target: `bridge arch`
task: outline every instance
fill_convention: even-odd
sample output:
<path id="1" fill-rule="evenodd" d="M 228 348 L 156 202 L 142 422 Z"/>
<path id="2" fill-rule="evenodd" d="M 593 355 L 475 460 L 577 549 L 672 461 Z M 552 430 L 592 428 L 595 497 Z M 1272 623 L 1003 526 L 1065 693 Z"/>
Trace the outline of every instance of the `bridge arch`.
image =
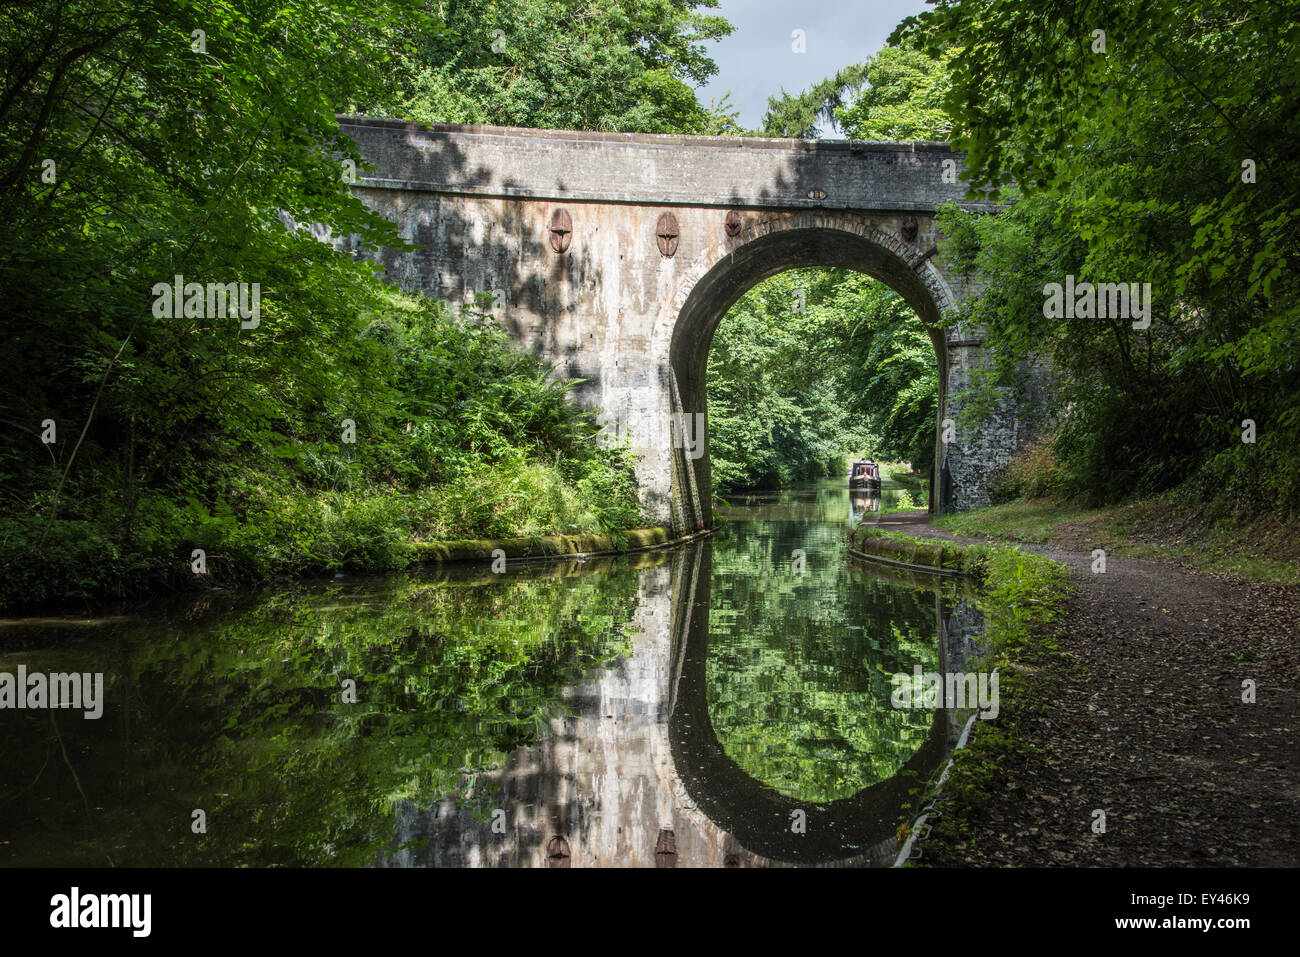
<path id="1" fill-rule="evenodd" d="M 711 466 L 707 446 L 706 366 L 714 333 L 730 307 L 759 282 L 790 269 L 805 267 L 836 267 L 863 273 L 895 290 L 922 321 L 934 346 L 939 387 L 939 412 L 935 425 L 937 435 L 944 410 L 948 348 L 940 322 L 955 310 L 956 300 L 945 277 L 931 264 L 923 249 L 879 228 L 871 217 L 848 213 L 801 212 L 754 217 L 735 238 L 711 245 L 683 277 L 659 314 L 660 340 L 669 342 L 669 382 L 673 413 L 706 413 L 705 454 L 693 460 L 680 444 L 673 449 L 673 521 L 678 527 L 693 528 L 708 525 L 711 519 Z M 936 451 L 936 475 L 941 464 L 941 453 Z"/>
<path id="2" fill-rule="evenodd" d="M 885 143 L 604 133 L 445 125 L 426 127 L 395 120 L 343 116 L 340 124 L 370 167 L 350 188 L 360 200 L 393 222 L 412 249 L 364 250 L 355 237 L 334 237 L 340 247 L 377 260 L 401 287 L 452 303 L 472 302 L 476 293 L 492 291 L 501 303 L 500 324 L 517 343 L 549 362 L 557 376 L 575 381 L 574 399 L 597 412 L 613 441 L 627 441 L 633 451 L 646 521 L 685 532 L 710 522 L 708 458 L 690 460 L 672 441 L 674 413 L 703 412 L 703 369 L 715 324 L 745 290 L 768 276 L 798 266 L 838 266 L 864 272 L 898 291 L 929 327 L 938 363 L 940 418 L 960 419 L 961 394 L 985 362 L 980 331 L 938 327 L 977 288 L 936 261 L 936 212 L 947 203 L 992 212 L 989 202 L 968 202 L 961 179 L 963 156 L 944 143 Z M 1011 395 L 976 427 L 962 427 L 947 451 L 954 509 L 986 504 L 988 479 L 1007 461 L 1032 428 Z M 677 229 L 671 241 L 658 241 L 661 221 Z M 567 225 L 558 244 L 550 227 L 557 220 Z"/>

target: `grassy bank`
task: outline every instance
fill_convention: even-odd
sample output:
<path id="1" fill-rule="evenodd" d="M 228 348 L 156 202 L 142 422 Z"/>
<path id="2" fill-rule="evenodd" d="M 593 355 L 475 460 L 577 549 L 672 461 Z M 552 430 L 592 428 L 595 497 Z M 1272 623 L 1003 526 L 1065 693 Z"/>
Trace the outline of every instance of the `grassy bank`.
<path id="1" fill-rule="evenodd" d="M 439 555 L 439 544 L 571 536 L 605 537 L 621 549 L 623 532 L 643 525 L 630 454 L 603 441 L 595 417 L 572 404 L 568 384 L 556 382 L 544 364 L 510 344 L 485 303 L 454 315 L 442 304 L 371 288 L 374 309 L 344 317 L 338 352 L 317 362 L 279 361 L 255 374 L 240 369 L 268 352 L 239 347 L 221 358 L 232 367 L 227 399 L 180 413 L 169 399 L 146 413 L 133 391 L 113 376 L 90 416 L 66 396 L 59 441 L 43 447 L 36 436 L 0 455 L 0 609 L 136 595 L 159 590 L 253 583 L 282 576 L 391 571 Z M 552 550 L 591 551 L 557 544 Z"/>
<path id="2" fill-rule="evenodd" d="M 923 794 L 924 799 L 934 795 L 940 815 L 926 840 L 920 843 L 922 865 L 945 864 L 959 847 L 965 855 L 971 853 L 969 815 L 1007 783 L 1002 768 L 1024 747 L 1021 723 L 1027 715 L 1048 706 L 1054 695 L 1054 677 L 1071 664 L 1056 643 L 1055 634 L 1070 594 L 1065 565 L 1006 545 L 961 546 L 950 542 L 924 540 L 864 525 L 852 532 L 851 547 L 866 554 L 960 572 L 980 583 L 976 603 L 984 616 L 983 642 L 986 651 L 975 670 L 999 673 L 999 713 L 995 720 L 975 722 L 966 748 L 955 753 L 952 771 L 941 792 Z M 900 842 L 907 839 L 912 816 L 923 802 L 917 802 L 899 829 Z"/>
<path id="3" fill-rule="evenodd" d="M 902 564 L 958 572 L 974 580 L 980 587 L 979 607 L 986 617 L 983 640 L 987 647 L 986 663 L 1008 662 L 1032 647 L 1035 630 L 1050 624 L 1058 619 L 1069 591 L 1066 565 L 1007 545 L 963 545 L 948 541 L 917 538 L 863 523 L 849 534 L 850 549 L 874 556 L 897 560 Z"/>
<path id="4" fill-rule="evenodd" d="M 908 866 L 950 866 L 980 855 L 981 849 L 975 838 L 975 822 L 990 799 L 1018 785 L 1007 769 L 1020 765 L 1030 749 L 1027 729 L 1030 719 L 1050 709 L 1059 696 L 1062 674 L 1075 665 L 1069 655 L 1061 650 L 1056 642 L 1069 593 L 1064 565 L 1005 546 L 994 549 L 979 604 L 985 615 L 984 639 L 989 650 L 977 669 L 1000 673 L 999 712 L 996 720 L 975 720 L 966 747 L 954 753 L 952 771 L 934 800 L 939 819 L 932 821 L 928 838 L 919 844 L 924 856 Z"/>
<path id="5" fill-rule="evenodd" d="M 900 487 L 902 493 L 896 503 L 886 508 L 882 505 L 883 511 L 907 511 L 927 507 L 929 491 L 929 480 L 927 476 L 913 471 L 910 463 L 900 462 L 881 462 L 880 467 L 882 479 L 893 482 Z"/>
<path id="6" fill-rule="evenodd" d="M 1300 521 L 1235 513 L 1209 518 L 1197 507 L 1166 496 L 1097 508 L 1085 508 L 1052 499 L 1022 500 L 939 517 L 933 524 L 954 535 L 1051 545 L 1087 553 L 1100 547 L 1113 555 L 1174 562 L 1205 571 L 1262 581 L 1291 582 L 1300 580 Z"/>
<path id="7" fill-rule="evenodd" d="M 279 506 L 176 528 L 181 547 L 173 550 L 160 535 L 127 549 L 119 547 L 102 524 L 89 521 L 61 521 L 42 552 L 6 556 L 0 611 L 67 602 L 137 596 L 162 591 L 187 591 L 219 586 L 249 586 L 275 578 L 341 573 L 385 573 L 424 563 L 493 560 L 498 549 L 510 559 L 532 559 L 579 554 L 606 554 L 660 547 L 673 541 L 673 531 L 664 527 L 607 529 L 594 522 L 529 521 L 511 509 L 502 509 L 489 521 L 441 524 L 427 517 L 439 505 L 392 494 L 349 497 L 343 495 L 280 497 Z M 445 527 L 445 537 L 432 537 Z"/>

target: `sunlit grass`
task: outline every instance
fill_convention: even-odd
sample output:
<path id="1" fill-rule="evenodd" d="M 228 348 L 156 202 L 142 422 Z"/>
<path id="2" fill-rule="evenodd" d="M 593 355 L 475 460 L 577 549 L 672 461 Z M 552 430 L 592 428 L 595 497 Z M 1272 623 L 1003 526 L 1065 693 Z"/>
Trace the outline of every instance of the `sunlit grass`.
<path id="1" fill-rule="evenodd" d="M 1092 509 L 1068 505 L 1049 499 L 1024 500 L 938 517 L 934 525 L 955 535 L 1051 545 L 1078 550 L 1106 549 L 1112 555 L 1153 560 L 1176 561 L 1198 569 L 1252 580 L 1282 582 L 1300 582 L 1300 528 L 1294 520 L 1258 516 L 1243 520 L 1230 517 L 1207 523 L 1189 508 L 1167 500 L 1154 499 Z"/>

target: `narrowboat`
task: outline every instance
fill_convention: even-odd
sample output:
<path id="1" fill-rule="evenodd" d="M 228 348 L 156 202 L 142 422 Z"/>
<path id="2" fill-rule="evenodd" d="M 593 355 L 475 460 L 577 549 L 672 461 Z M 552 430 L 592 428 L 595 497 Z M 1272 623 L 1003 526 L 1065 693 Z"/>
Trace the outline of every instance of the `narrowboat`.
<path id="1" fill-rule="evenodd" d="M 869 459 L 853 461 L 849 475 L 849 489 L 857 489 L 879 491 L 881 484 L 878 464 Z"/>

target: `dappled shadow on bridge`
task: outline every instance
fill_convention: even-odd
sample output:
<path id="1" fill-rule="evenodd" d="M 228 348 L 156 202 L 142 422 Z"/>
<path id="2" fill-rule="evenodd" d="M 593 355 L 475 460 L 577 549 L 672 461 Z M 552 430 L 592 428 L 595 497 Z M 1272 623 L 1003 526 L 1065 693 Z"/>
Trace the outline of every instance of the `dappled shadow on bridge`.
<path id="1" fill-rule="evenodd" d="M 574 242 L 563 255 L 551 250 L 545 216 L 555 203 L 475 193 L 494 183 L 493 173 L 451 137 L 436 135 L 418 124 L 370 120 L 356 126 L 343 121 L 343 129 L 378 170 L 364 171 L 352 191 L 369 207 L 397 225 L 400 238 L 415 245 L 415 249 L 363 248 L 355 236 L 338 242 L 340 249 L 382 265 L 384 278 L 405 290 L 447 303 L 455 316 L 480 293 L 492 293 L 498 301 L 491 311 L 511 339 L 553 365 L 562 378 L 584 378 L 583 392 L 598 394 L 600 371 L 590 362 L 580 362 L 581 337 L 570 334 L 578 318 L 581 290 L 600 289 L 604 276 L 590 242 Z M 396 129 L 409 153 L 396 150 L 391 140 Z M 507 178 L 499 186 L 506 194 L 518 185 Z M 455 184 L 455 191 L 439 192 L 440 184 Z M 542 324 L 531 320 L 538 316 L 548 319 Z"/>

